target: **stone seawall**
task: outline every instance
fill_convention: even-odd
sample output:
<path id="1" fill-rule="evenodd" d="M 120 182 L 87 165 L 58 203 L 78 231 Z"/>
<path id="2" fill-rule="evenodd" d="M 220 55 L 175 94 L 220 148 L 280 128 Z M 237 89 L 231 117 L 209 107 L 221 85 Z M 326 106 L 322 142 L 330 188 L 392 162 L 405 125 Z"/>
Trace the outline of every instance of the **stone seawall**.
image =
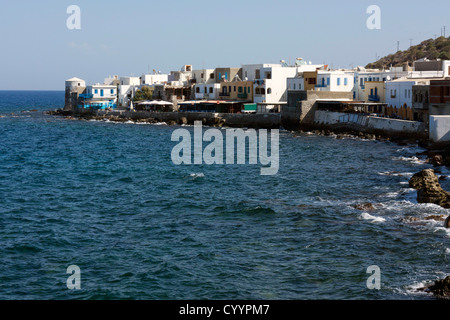
<path id="1" fill-rule="evenodd" d="M 207 125 L 225 125 L 231 127 L 264 128 L 271 129 L 280 128 L 281 122 L 281 117 L 279 113 L 255 114 L 234 114 L 224 113 L 192 112 L 152 112 L 138 111 L 134 112 L 130 111 L 109 111 L 99 110 L 92 115 L 95 117 L 109 118 L 116 117 L 133 121 L 140 121 L 148 119 L 154 120 L 158 122 L 165 122 L 169 124 L 192 124 L 196 121 L 201 121 Z"/>

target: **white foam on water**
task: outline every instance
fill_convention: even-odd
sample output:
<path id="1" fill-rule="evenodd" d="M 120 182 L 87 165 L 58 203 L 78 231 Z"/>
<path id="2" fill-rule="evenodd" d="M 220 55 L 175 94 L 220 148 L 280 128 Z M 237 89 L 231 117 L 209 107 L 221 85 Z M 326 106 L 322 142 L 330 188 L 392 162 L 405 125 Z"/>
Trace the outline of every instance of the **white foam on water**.
<path id="1" fill-rule="evenodd" d="M 153 123 L 153 125 L 167 125 L 167 123 L 165 122 L 156 122 L 158 123 Z"/>
<path id="2" fill-rule="evenodd" d="M 405 290 L 407 295 L 424 296 L 432 296 L 432 294 L 431 293 L 419 290 L 420 289 L 427 287 L 433 284 L 433 282 L 429 281 L 423 281 L 421 282 L 417 282 L 405 287 Z"/>
<path id="3" fill-rule="evenodd" d="M 203 178 L 205 175 L 202 173 L 192 173 L 191 172 L 190 177 L 197 178 Z"/>
<path id="4" fill-rule="evenodd" d="M 401 157 L 393 157 L 392 160 L 397 161 L 404 161 L 413 163 L 418 164 L 426 164 L 426 161 L 420 159 L 415 156 L 409 157 L 399 156 Z"/>
<path id="5" fill-rule="evenodd" d="M 435 228 L 434 232 L 442 232 L 446 234 L 446 236 L 450 238 L 450 228 L 446 228 L 442 226 L 442 222 L 441 225 L 441 226 Z"/>
<path id="6" fill-rule="evenodd" d="M 381 222 L 379 223 L 387 221 L 386 220 L 385 218 L 373 216 L 369 214 L 364 212 L 360 216 L 361 219 L 366 220 L 370 220 L 372 223 Z"/>
<path id="7" fill-rule="evenodd" d="M 450 248 L 446 248 L 445 252 L 446 254 L 450 254 Z"/>

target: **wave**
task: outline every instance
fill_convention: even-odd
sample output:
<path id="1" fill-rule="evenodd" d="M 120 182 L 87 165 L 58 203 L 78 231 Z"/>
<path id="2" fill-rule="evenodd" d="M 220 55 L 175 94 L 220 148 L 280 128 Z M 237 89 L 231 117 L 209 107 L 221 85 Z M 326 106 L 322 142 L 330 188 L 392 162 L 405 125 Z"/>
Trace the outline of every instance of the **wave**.
<path id="1" fill-rule="evenodd" d="M 364 212 L 360 216 L 361 219 L 365 220 L 369 220 L 373 223 L 379 222 L 381 223 L 386 221 L 386 219 L 385 218 L 373 216 L 369 214 Z"/>

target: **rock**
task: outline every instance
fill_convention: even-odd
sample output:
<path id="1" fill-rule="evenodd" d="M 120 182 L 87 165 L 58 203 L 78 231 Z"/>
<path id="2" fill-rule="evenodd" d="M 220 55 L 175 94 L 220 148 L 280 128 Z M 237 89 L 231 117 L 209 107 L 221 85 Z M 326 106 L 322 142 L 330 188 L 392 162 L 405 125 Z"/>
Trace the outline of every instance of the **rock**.
<path id="1" fill-rule="evenodd" d="M 445 279 L 436 281 L 435 284 L 427 288 L 427 292 L 428 291 L 432 293 L 436 296 L 441 299 L 450 299 L 450 276 L 447 276 Z"/>
<path id="2" fill-rule="evenodd" d="M 412 176 L 409 182 L 410 187 L 417 190 L 417 201 L 420 203 L 432 203 L 437 204 L 445 208 L 450 208 L 450 194 L 441 188 L 438 179 L 433 169 L 426 169 Z"/>
<path id="3" fill-rule="evenodd" d="M 375 210 L 375 206 L 371 203 L 360 203 L 362 204 L 358 204 L 354 206 L 354 208 L 359 210 L 366 211 L 371 211 Z"/>
<path id="4" fill-rule="evenodd" d="M 431 163 L 435 166 L 442 166 L 444 162 L 443 156 L 441 155 L 436 155 L 431 159 Z"/>
<path id="5" fill-rule="evenodd" d="M 186 117 L 181 117 L 179 121 L 179 124 L 186 125 L 188 124 L 188 121 Z"/>
<path id="6" fill-rule="evenodd" d="M 430 215 L 432 216 L 428 216 L 423 219 L 426 220 L 430 220 L 443 221 L 445 220 L 445 216 L 443 215 Z"/>
<path id="7" fill-rule="evenodd" d="M 444 227 L 446 228 L 450 228 L 450 216 L 448 217 L 447 218 L 444 223 Z"/>
<path id="8" fill-rule="evenodd" d="M 170 126 L 172 126 L 177 124 L 178 123 L 174 120 L 170 120 L 166 123 Z"/>

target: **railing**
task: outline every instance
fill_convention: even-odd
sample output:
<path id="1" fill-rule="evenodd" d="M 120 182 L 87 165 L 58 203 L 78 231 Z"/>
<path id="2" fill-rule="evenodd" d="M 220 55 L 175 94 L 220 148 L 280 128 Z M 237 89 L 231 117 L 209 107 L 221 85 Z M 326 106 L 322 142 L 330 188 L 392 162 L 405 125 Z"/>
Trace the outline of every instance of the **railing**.
<path id="1" fill-rule="evenodd" d="M 369 101 L 378 102 L 380 101 L 380 96 L 376 95 L 369 95 L 368 98 Z"/>
<path id="2" fill-rule="evenodd" d="M 220 92 L 219 95 L 221 97 L 225 97 L 230 96 L 230 93 L 226 92 Z"/>

